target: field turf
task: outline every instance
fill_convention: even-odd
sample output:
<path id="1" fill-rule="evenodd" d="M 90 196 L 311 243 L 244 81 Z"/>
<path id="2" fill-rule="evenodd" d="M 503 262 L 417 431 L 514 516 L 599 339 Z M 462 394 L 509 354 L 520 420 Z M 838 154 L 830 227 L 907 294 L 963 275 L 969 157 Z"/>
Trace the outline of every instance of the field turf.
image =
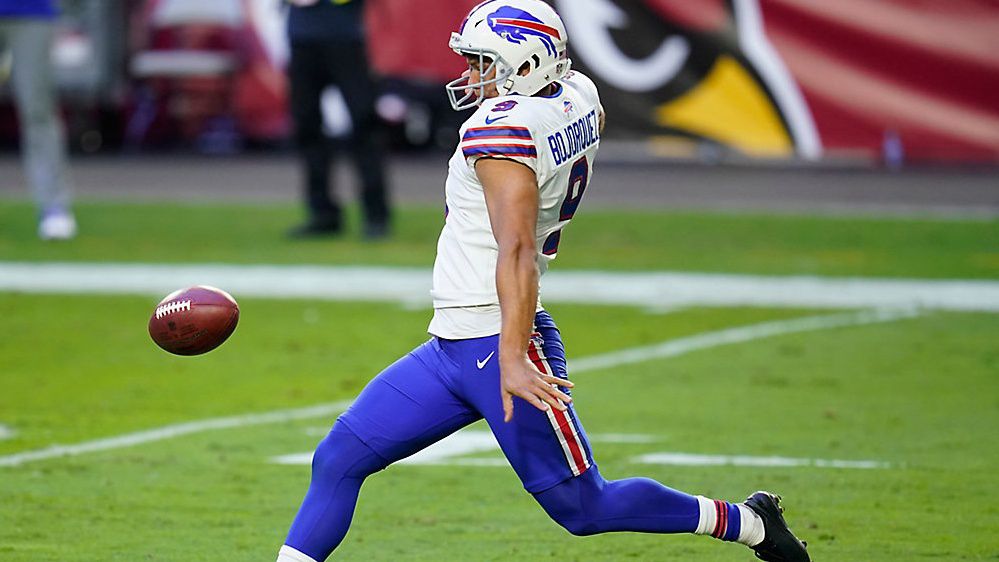
<path id="1" fill-rule="evenodd" d="M 927 312 L 913 319 L 767 338 L 576 375 L 575 401 L 603 474 L 611 479 L 642 474 L 689 492 L 737 500 L 760 487 L 783 493 L 789 519 L 819 561 L 999 560 L 999 443 L 999 314 Z M 384 303 L 241 299 L 242 321 L 231 341 L 202 358 L 179 358 L 162 353 L 148 339 L 144 324 L 158 296 L 26 295 L 0 292 L 0 428 L 13 434 L 0 440 L 0 458 L 57 444 L 72 444 L 185 422 L 324 404 L 352 398 L 379 369 L 424 340 L 429 311 Z M 332 416 L 201 432 L 135 446 L 0 467 L 0 561 L 185 560 L 272 560 L 308 482 L 308 466 L 273 464 L 272 457 L 309 452 L 333 420 Z M 999 279 L 999 230 L 995 222 L 605 211 L 582 212 L 567 233 L 556 268 L 701 271 L 935 278 Z M 337 557 L 346 560 L 706 560 L 753 560 L 749 550 L 702 537 L 623 534 L 573 538 L 552 523 L 525 492 L 495 450 L 457 457 L 484 465 L 393 466 L 365 483 L 354 525 Z M 25 203 L 0 201 L 0 261 L 172 262 L 391 264 L 429 267 L 441 218 L 439 209 L 403 209 L 395 239 L 376 245 L 353 239 L 292 244 L 279 235 L 298 215 L 289 207 L 85 203 L 79 207 L 83 236 L 70 244 L 43 244 L 33 239 L 31 209 Z M 571 360 L 738 326 L 822 314 L 830 311 L 748 308 L 690 308 L 663 313 L 635 308 L 561 305 L 550 308 L 561 327 Z M 655 452 L 878 461 L 883 468 L 675 466 L 642 463 L 637 457 Z"/>
<path id="2" fill-rule="evenodd" d="M 565 231 L 556 267 L 560 269 L 675 270 L 739 273 L 935 278 L 999 278 L 999 232 L 997 221 L 776 215 L 583 209 Z M 398 209 L 396 234 L 390 243 L 372 244 L 359 240 L 356 215 L 351 214 L 349 233 L 337 241 L 292 242 L 283 236 L 286 229 L 300 219 L 300 210 L 290 205 L 100 203 L 80 204 L 77 211 L 83 235 L 71 245 L 47 244 L 35 238 L 35 213 L 30 204 L 0 199 L 0 261 L 116 261 L 182 263 L 192 262 L 349 264 L 431 266 L 443 217 L 443 208 L 414 207 Z"/>

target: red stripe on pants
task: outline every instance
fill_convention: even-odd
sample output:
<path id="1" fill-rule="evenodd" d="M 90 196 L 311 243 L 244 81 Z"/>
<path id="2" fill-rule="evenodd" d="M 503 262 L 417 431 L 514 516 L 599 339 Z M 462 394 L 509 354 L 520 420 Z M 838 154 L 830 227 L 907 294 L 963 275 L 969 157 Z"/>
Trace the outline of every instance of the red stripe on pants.
<path id="1" fill-rule="evenodd" d="M 571 455 L 574 463 L 574 473 L 581 474 L 586 471 L 587 467 L 582 451 L 581 445 L 571 426 L 571 422 L 565 412 L 552 408 L 551 410 L 558 425 L 558 429 L 561 433 L 570 450 Z M 537 369 L 544 374 L 552 374 L 543 360 L 536 344 L 533 340 L 529 342 L 528 351 L 528 356 Z"/>

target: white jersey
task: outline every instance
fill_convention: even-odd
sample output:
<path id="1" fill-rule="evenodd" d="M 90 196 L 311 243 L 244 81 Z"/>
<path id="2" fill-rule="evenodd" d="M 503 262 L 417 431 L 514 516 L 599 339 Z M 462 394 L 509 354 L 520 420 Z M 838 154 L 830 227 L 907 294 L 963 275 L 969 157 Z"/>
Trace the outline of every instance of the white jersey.
<path id="1" fill-rule="evenodd" d="M 475 172 L 475 162 L 484 156 L 510 159 L 528 166 L 536 173 L 539 190 L 539 210 L 536 231 L 538 269 L 543 275 L 550 261 L 556 257 L 562 230 L 574 215 L 592 174 L 593 161 L 600 142 L 599 123 L 600 104 L 597 89 L 591 80 L 578 72 L 571 72 L 557 83 L 559 89 L 549 97 L 503 96 L 486 100 L 460 129 L 461 142 L 450 161 L 446 189 L 446 221 L 438 242 L 432 290 L 435 312 L 428 331 L 432 334 L 446 339 L 466 339 L 500 333 L 501 319 L 495 279 L 498 247 L 491 228 L 483 188 Z"/>

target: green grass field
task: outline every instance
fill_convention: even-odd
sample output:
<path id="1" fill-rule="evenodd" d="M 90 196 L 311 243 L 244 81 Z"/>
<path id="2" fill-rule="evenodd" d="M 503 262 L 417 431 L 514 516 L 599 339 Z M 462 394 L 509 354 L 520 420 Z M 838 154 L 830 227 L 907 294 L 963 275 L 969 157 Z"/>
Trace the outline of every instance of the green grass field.
<path id="1" fill-rule="evenodd" d="M 133 446 L 2 467 L 9 455 L 205 419 L 298 408 L 350 399 L 385 365 L 424 340 L 429 311 L 385 303 L 241 299 L 242 322 L 230 342 L 201 358 L 170 357 L 150 343 L 144 325 L 158 297 L 0 294 L 0 427 L 13 434 L 0 439 L 0 561 L 178 560 L 272 561 L 308 483 L 308 466 L 272 464 L 275 456 L 310 452 L 333 419 L 329 416 L 199 432 Z M 912 319 L 778 336 L 576 375 L 575 401 L 602 470 L 609 479 L 642 474 L 689 492 L 736 500 L 761 487 L 784 494 L 788 519 L 820 561 L 998 560 L 999 556 L 999 441 L 999 315 L 926 311 Z M 993 222 L 586 210 L 567 232 L 556 269 L 682 270 L 770 274 L 999 279 L 999 227 Z M 753 560 L 749 550 L 702 537 L 619 534 L 573 538 L 549 521 L 506 466 L 395 465 L 366 482 L 351 531 L 336 558 L 347 560 Z M 32 210 L 26 203 L 0 201 L 0 262 L 21 261 L 430 265 L 442 213 L 430 208 L 402 209 L 397 236 L 387 243 L 367 244 L 355 239 L 291 244 L 281 238 L 282 229 L 297 218 L 293 207 L 87 203 L 80 206 L 82 237 L 69 244 L 42 244 L 33 238 Z M 559 304 L 550 308 L 561 327 L 571 360 L 738 326 L 826 314 L 834 311 L 750 308 L 690 308 L 661 313 L 637 308 Z M 640 463 L 638 456 L 659 452 L 879 461 L 885 468 L 675 466 Z M 480 451 L 455 460 L 500 460 L 498 451 Z"/>
<path id="2" fill-rule="evenodd" d="M 584 209 L 565 232 L 556 267 L 561 269 L 674 270 L 744 273 L 935 278 L 999 278 L 999 231 L 996 221 L 891 219 L 773 215 Z M 396 234 L 390 244 L 367 244 L 352 234 L 334 242 L 292 242 L 283 237 L 285 229 L 300 219 L 300 211 L 291 205 L 269 206 L 262 205 L 95 203 L 78 205 L 78 214 L 84 235 L 70 245 L 46 244 L 35 238 L 35 212 L 30 204 L 0 200 L 0 261 L 116 261 L 186 263 L 191 262 L 361 264 L 431 266 L 443 217 L 442 208 L 415 207 L 399 209 Z"/>

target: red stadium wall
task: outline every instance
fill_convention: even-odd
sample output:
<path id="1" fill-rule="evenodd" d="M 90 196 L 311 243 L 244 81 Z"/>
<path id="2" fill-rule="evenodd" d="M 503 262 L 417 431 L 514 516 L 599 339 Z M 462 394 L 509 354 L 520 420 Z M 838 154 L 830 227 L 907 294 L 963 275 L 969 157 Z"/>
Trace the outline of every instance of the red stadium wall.
<path id="1" fill-rule="evenodd" d="M 449 35 L 458 28 L 465 15 L 482 0 L 424 0 L 420 1 L 380 0 L 368 0 L 366 13 L 369 44 L 369 54 L 375 67 L 384 75 L 433 82 L 446 83 L 459 75 L 465 68 L 464 61 L 448 48 Z"/>
<path id="2" fill-rule="evenodd" d="M 816 158 L 843 155 L 878 158 L 887 146 L 903 149 L 908 159 L 957 162 L 999 161 L 999 0 L 648 0 L 551 0 L 567 22 L 574 65 L 598 80 L 608 112 L 610 132 L 619 136 L 663 136 L 717 144 L 751 156 Z M 370 52 L 377 68 L 384 74 L 442 83 L 461 71 L 461 61 L 446 48 L 448 36 L 476 0 L 424 0 L 420 2 L 369 1 Z"/>
<path id="3" fill-rule="evenodd" d="M 830 151 L 860 149 L 870 153 L 879 150 L 886 130 L 895 130 L 912 158 L 952 160 L 999 160 L 999 2 L 992 0 L 950 0 L 943 2 L 920 0 L 835 0 L 766 0 L 762 3 L 768 34 L 804 92 L 825 147 Z"/>

